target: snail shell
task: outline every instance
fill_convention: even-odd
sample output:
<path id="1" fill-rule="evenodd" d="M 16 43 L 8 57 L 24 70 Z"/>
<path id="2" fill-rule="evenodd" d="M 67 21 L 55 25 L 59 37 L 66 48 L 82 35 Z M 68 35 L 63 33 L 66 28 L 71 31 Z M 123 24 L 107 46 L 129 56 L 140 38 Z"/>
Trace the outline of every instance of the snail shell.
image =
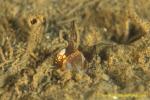
<path id="1" fill-rule="evenodd" d="M 67 56 L 66 55 L 66 49 L 62 49 L 57 55 L 56 57 L 56 61 L 55 62 L 60 69 L 64 71 L 65 70 L 75 71 L 79 72 L 84 69 L 85 59 L 84 55 L 79 51 L 77 49 L 76 51 L 72 53 Z"/>
<path id="2" fill-rule="evenodd" d="M 67 56 L 65 54 L 65 49 L 64 49 L 59 52 L 61 53 L 58 53 L 56 60 L 56 64 L 61 68 L 59 69 L 64 70 L 77 71 L 78 72 L 82 70 L 84 66 L 85 60 L 84 56 L 83 55 L 80 51 L 76 50 L 76 51 Z"/>
<path id="3" fill-rule="evenodd" d="M 83 55 L 80 51 L 76 50 L 78 51 L 76 51 L 68 56 L 64 61 L 62 67 L 63 71 L 65 69 L 67 69 L 71 71 L 75 71 L 80 72 L 82 69 L 83 71 L 85 60 L 85 59 Z"/>

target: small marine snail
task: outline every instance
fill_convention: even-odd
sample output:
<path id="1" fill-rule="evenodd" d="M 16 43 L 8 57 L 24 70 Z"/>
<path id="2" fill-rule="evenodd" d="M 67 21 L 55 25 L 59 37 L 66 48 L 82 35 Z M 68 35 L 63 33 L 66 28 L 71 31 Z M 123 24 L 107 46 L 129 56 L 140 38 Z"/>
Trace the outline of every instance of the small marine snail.
<path id="1" fill-rule="evenodd" d="M 67 50 L 63 49 L 57 54 L 56 62 L 59 67 L 63 70 L 66 70 L 67 69 L 71 71 L 76 71 L 80 72 L 78 71 L 83 70 L 84 66 L 85 59 L 82 53 L 79 51 L 78 50 L 74 52 L 67 56 L 65 55 L 65 51 Z"/>
<path id="2" fill-rule="evenodd" d="M 72 54 L 66 55 L 66 49 L 62 49 L 56 56 L 56 58 L 55 62 L 60 69 L 63 70 L 78 71 L 79 73 L 79 71 L 84 69 L 85 59 L 84 55 L 78 50 L 75 50 L 77 51 L 70 53 Z"/>
<path id="3" fill-rule="evenodd" d="M 68 47 L 66 49 L 62 49 L 56 56 L 55 62 L 60 69 L 64 70 L 77 71 L 81 71 L 79 70 L 84 69 L 85 59 L 84 55 L 78 50 L 78 45 L 75 45 L 79 43 L 75 43 L 79 40 L 79 38 L 78 34 L 74 31 L 74 33 L 73 31 L 70 37 Z"/>

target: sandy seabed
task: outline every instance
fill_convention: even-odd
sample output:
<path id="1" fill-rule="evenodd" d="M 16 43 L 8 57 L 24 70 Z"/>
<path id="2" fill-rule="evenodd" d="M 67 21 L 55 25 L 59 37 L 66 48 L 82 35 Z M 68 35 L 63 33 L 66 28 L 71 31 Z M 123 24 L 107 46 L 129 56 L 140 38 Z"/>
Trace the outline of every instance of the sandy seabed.
<path id="1" fill-rule="evenodd" d="M 74 0 L 0 0 L 0 100 L 76 100 L 150 100 L 150 43 L 150 21 L 150 0 Z"/>

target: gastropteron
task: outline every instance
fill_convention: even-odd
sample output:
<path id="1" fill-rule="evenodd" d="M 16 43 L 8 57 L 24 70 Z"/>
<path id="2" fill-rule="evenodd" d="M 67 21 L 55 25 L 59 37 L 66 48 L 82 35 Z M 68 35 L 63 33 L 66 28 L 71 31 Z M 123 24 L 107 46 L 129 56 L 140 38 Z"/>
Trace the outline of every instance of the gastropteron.
<path id="1" fill-rule="evenodd" d="M 68 37 L 68 44 L 67 48 L 65 48 L 61 50 L 60 51 L 56 56 L 55 63 L 57 67 L 64 71 L 64 70 L 77 71 L 77 72 L 85 69 L 85 58 L 81 51 L 78 50 L 79 45 L 80 41 L 80 38 L 79 33 L 77 29 L 76 24 L 73 22 L 71 26 L 72 28 L 70 33 Z"/>

